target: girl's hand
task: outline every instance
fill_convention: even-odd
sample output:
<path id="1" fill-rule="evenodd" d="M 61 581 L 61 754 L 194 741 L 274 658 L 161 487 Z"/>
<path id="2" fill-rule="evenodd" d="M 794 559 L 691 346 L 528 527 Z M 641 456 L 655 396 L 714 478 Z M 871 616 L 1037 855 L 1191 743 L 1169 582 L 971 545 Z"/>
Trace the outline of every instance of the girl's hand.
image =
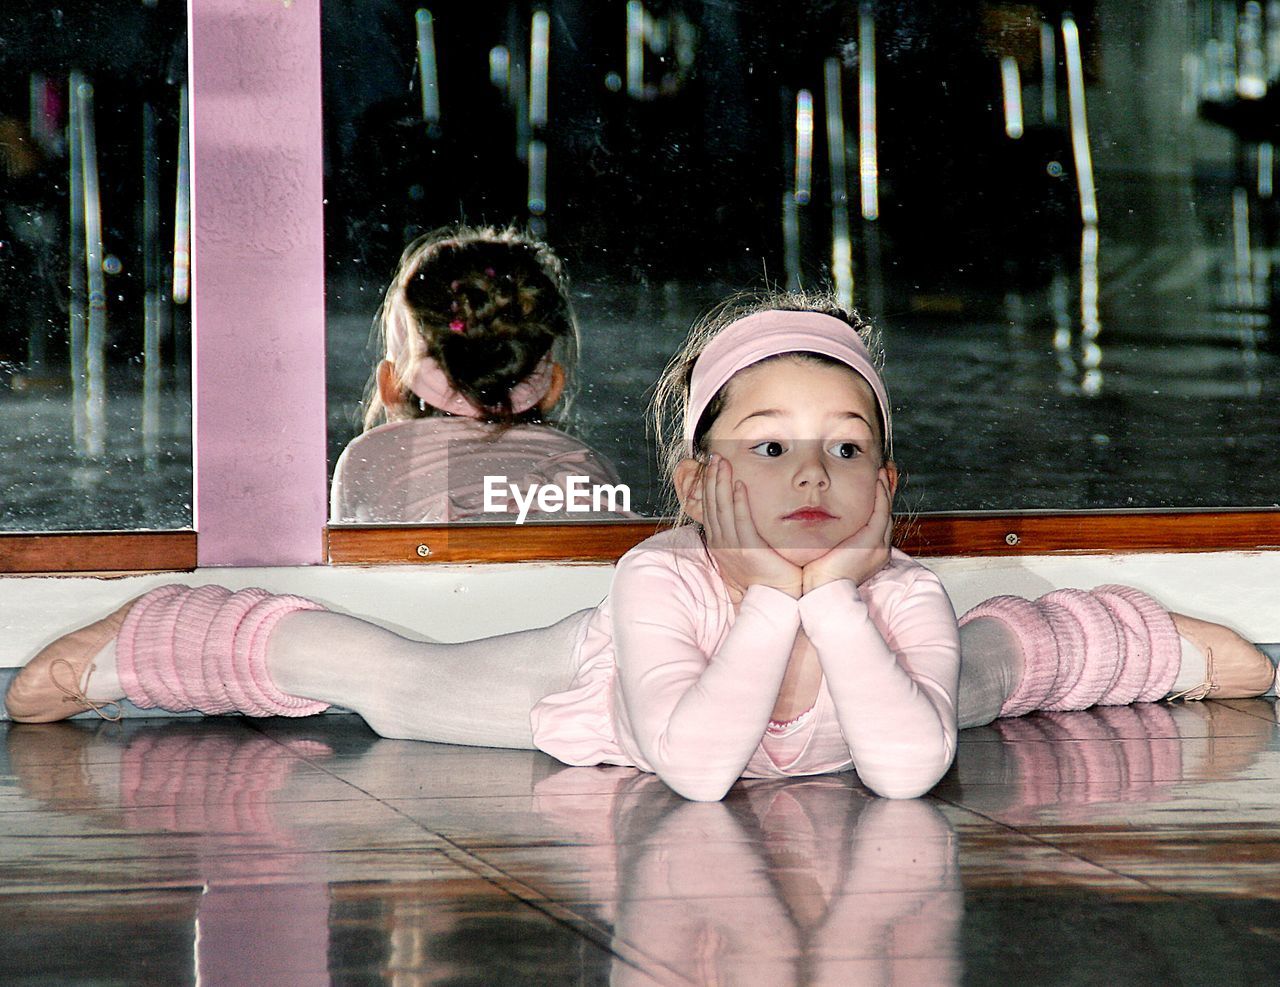
<path id="1" fill-rule="evenodd" d="M 703 473 L 703 523 L 707 546 L 720 574 L 725 579 L 736 602 L 750 585 L 760 584 L 773 587 L 795 598 L 801 596 L 803 577 L 801 569 L 778 554 L 761 537 L 751 516 L 745 485 L 734 481 L 730 463 L 714 454 Z"/>
<path id="2" fill-rule="evenodd" d="M 849 579 L 859 586 L 889 562 L 892 537 L 891 495 L 887 476 L 882 469 L 877 484 L 876 497 L 870 517 L 864 527 L 834 547 L 826 554 L 805 566 L 803 570 L 802 592 L 807 593 L 826 583 L 840 579 Z"/>

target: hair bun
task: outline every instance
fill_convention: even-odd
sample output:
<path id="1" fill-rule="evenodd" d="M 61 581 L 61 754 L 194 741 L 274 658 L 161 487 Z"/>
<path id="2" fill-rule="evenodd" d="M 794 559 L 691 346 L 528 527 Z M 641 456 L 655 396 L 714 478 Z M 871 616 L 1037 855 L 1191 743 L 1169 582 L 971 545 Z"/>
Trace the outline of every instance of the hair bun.
<path id="1" fill-rule="evenodd" d="M 395 359 L 402 381 L 413 378 L 412 352 L 423 352 L 437 363 L 452 388 L 472 403 L 492 412 L 491 420 L 512 421 L 510 391 L 533 376 L 558 341 L 562 341 L 556 359 L 571 367 L 576 354 L 577 332 L 558 260 L 548 247 L 513 230 L 459 229 L 424 238 L 407 248 L 395 281 L 389 290 L 381 318 L 384 327 L 401 324 L 419 336 L 422 346 Z"/>

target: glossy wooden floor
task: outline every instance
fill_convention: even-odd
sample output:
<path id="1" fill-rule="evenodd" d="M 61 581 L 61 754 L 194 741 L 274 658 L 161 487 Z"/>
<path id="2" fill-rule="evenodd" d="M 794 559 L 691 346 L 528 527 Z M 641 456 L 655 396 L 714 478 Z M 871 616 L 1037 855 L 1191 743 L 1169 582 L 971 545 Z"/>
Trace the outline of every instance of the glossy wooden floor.
<path id="1" fill-rule="evenodd" d="M 761 984 L 1264 984 L 1280 976 L 1280 736 L 1274 699 L 1034 715 L 963 734 L 957 766 L 931 797 L 902 803 L 869 798 L 848 775 L 739 785 L 722 804 L 683 803 L 651 778 L 626 769 L 562 768 L 544 755 L 379 740 L 353 716 L 329 715 L 305 720 L 131 720 L 121 724 L 0 725 L 0 982 L 28 984 Z"/>

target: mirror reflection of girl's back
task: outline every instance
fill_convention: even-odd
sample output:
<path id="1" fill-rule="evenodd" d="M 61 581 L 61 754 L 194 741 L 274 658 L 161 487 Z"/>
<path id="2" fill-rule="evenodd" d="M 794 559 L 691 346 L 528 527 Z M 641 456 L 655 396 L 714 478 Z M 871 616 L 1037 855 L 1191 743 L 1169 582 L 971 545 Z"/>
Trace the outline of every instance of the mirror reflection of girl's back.
<path id="1" fill-rule="evenodd" d="M 366 403 L 364 433 L 347 445 L 335 468 L 330 513 L 335 522 L 416 523 L 504 517 L 520 509 L 510 489 L 558 487 L 569 497 L 571 482 L 586 490 L 620 485 L 615 466 L 584 443 L 548 423 L 554 408 L 565 405 L 566 386 L 577 355 L 577 328 L 559 260 L 547 246 L 514 230 L 460 228 L 411 242 L 386 293 L 376 324 L 386 356 L 376 367 Z M 573 520 L 592 516 L 592 511 L 574 511 Z M 536 503 L 528 515 L 539 515 Z"/>

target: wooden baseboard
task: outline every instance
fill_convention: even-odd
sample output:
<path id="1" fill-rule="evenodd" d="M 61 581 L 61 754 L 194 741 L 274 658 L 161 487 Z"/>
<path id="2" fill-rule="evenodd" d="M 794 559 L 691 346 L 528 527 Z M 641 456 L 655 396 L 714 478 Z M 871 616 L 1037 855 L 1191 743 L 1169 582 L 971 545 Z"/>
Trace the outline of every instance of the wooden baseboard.
<path id="1" fill-rule="evenodd" d="M 894 544 L 916 557 L 1176 552 L 1280 550 L 1280 512 L 1265 510 L 969 514 L 938 514 L 898 520 Z M 334 526 L 328 530 L 329 559 L 334 565 L 396 563 L 559 561 L 610 562 L 666 525 L 659 521 L 564 524 L 399 526 L 395 527 Z"/>
<path id="2" fill-rule="evenodd" d="M 936 514 L 897 520 L 894 544 L 916 557 L 1250 551 L 1280 550 L 1280 512 L 1269 510 L 1214 511 Z M 328 561 L 335 565 L 526 562 L 614 562 L 636 544 L 667 526 L 662 520 L 560 524 L 389 526 L 334 526 L 325 531 Z M 157 532 L 97 532 L 0 534 L 0 573 L 21 574 L 131 573 L 153 571 L 189 571 L 197 568 L 196 532 L 185 530 Z"/>
<path id="3" fill-rule="evenodd" d="M 0 534 L 0 573 L 21 574 L 77 573 L 120 574 L 154 571 L 189 571 L 196 568 L 196 532 L 188 530 L 146 532 L 96 532 Z"/>

